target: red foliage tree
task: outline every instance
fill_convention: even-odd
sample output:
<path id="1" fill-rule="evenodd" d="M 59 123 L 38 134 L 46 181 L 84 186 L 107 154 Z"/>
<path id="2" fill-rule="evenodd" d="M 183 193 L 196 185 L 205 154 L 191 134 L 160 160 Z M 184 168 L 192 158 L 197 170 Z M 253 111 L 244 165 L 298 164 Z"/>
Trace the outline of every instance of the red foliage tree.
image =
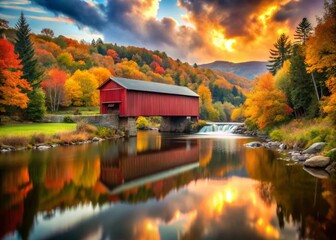
<path id="1" fill-rule="evenodd" d="M 0 39 L 0 112 L 6 112 L 6 106 L 16 106 L 20 108 L 27 108 L 27 104 L 29 100 L 26 93 L 23 93 L 24 90 L 31 90 L 30 84 L 26 80 L 21 78 L 23 75 L 21 62 L 18 58 L 18 55 L 14 53 L 14 46 L 5 39 Z"/>
<path id="2" fill-rule="evenodd" d="M 64 101 L 65 95 L 65 91 L 64 87 L 65 81 L 70 77 L 63 71 L 55 68 L 48 71 L 46 79 L 42 82 L 42 86 L 46 94 L 47 102 L 51 111 L 58 111 L 59 107 L 60 104 Z"/>
<path id="3" fill-rule="evenodd" d="M 114 63 L 119 63 L 120 61 L 119 55 L 118 54 L 115 50 L 111 49 L 107 50 L 107 55 L 112 57 L 114 61 Z"/>

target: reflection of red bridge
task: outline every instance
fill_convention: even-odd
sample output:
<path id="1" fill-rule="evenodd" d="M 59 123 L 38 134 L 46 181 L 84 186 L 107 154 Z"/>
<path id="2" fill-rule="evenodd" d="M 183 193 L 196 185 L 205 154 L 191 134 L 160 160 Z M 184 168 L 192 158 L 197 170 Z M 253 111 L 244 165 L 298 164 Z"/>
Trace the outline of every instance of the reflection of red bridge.
<path id="1" fill-rule="evenodd" d="M 109 187 L 114 187 L 128 181 L 143 177 L 188 164 L 191 163 L 198 162 L 199 156 L 199 150 L 198 145 L 192 145 L 188 148 L 178 148 L 156 152 L 147 153 L 135 156 L 129 156 L 127 157 L 123 156 L 116 160 L 110 161 L 101 161 L 101 180 Z"/>

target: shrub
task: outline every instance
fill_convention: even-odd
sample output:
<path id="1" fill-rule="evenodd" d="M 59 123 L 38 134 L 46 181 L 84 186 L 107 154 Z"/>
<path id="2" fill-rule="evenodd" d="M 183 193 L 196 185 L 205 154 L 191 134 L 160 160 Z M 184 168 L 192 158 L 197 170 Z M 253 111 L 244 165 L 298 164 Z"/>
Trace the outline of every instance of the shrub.
<path id="1" fill-rule="evenodd" d="M 87 123 L 87 122 L 82 121 L 78 123 L 77 122 L 76 128 L 76 132 L 85 132 L 91 134 L 93 134 L 97 132 L 97 128 L 94 126 Z"/>
<path id="2" fill-rule="evenodd" d="M 140 116 L 140 118 L 139 116 L 136 122 L 136 125 L 137 129 L 143 130 L 144 129 L 148 129 L 150 126 L 150 124 L 148 120 L 144 117 Z"/>
<path id="3" fill-rule="evenodd" d="M 65 133 L 60 133 L 55 135 L 55 139 L 54 137 L 55 142 L 60 143 L 74 143 L 88 140 L 91 136 L 87 135 L 89 134 L 85 132 L 63 132 Z"/>
<path id="4" fill-rule="evenodd" d="M 74 120 L 69 116 L 64 116 L 63 122 L 66 123 L 74 123 Z"/>
<path id="5" fill-rule="evenodd" d="M 275 140 L 276 141 L 283 141 L 284 139 L 284 134 L 281 130 L 277 129 L 276 129 L 272 131 L 271 131 L 270 135 L 271 139 Z"/>
<path id="6" fill-rule="evenodd" d="M 331 158 L 330 159 L 333 161 L 336 161 L 336 150 L 331 150 L 333 151 L 330 151 L 325 155 Z"/>
<path id="7" fill-rule="evenodd" d="M 190 131 L 193 132 L 197 132 L 203 127 L 206 125 L 206 121 L 202 120 L 197 121 L 199 122 L 193 122 L 191 125 L 191 127 Z"/>
<path id="8" fill-rule="evenodd" d="M 46 112 L 45 101 L 45 95 L 42 89 L 38 89 L 28 93 L 28 96 L 30 100 L 26 109 L 24 109 L 25 114 L 25 118 L 32 121 L 41 121 Z"/>
<path id="9" fill-rule="evenodd" d="M 14 147 L 24 147 L 28 145 L 29 143 L 29 138 L 26 136 L 11 136 L 9 137 L 5 136 L 0 139 L 0 143 L 4 145 L 8 145 Z"/>
<path id="10" fill-rule="evenodd" d="M 50 139 L 50 137 L 42 133 L 38 133 L 40 134 L 33 134 L 30 139 L 30 144 L 34 145 L 37 144 L 45 143 L 49 141 Z"/>
<path id="11" fill-rule="evenodd" d="M 97 134 L 100 138 L 104 138 L 115 137 L 117 134 L 117 130 L 113 128 L 103 127 L 98 127 L 98 131 Z"/>

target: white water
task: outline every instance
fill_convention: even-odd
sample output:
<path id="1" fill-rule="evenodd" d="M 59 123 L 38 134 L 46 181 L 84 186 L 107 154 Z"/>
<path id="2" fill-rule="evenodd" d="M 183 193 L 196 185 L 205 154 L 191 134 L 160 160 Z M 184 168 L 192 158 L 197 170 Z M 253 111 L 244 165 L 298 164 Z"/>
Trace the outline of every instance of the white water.
<path id="1" fill-rule="evenodd" d="M 242 123 L 209 123 L 202 128 L 201 128 L 198 134 L 229 134 L 234 132 L 238 127 Z"/>

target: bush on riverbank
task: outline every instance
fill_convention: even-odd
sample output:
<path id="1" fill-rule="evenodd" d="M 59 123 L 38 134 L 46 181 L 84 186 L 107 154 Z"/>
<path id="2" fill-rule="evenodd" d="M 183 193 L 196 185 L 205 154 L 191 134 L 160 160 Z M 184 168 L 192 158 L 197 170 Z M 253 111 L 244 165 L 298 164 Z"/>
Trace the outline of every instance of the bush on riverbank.
<path id="1" fill-rule="evenodd" d="M 327 142 L 326 150 L 331 149 L 336 147 L 336 133 L 335 126 L 330 122 L 325 120 L 317 119 L 310 120 L 300 119 L 296 119 L 287 124 L 273 130 L 269 134 L 272 139 L 277 141 L 281 141 L 291 147 L 296 146 L 302 148 L 307 147 L 314 143 L 319 142 Z"/>

